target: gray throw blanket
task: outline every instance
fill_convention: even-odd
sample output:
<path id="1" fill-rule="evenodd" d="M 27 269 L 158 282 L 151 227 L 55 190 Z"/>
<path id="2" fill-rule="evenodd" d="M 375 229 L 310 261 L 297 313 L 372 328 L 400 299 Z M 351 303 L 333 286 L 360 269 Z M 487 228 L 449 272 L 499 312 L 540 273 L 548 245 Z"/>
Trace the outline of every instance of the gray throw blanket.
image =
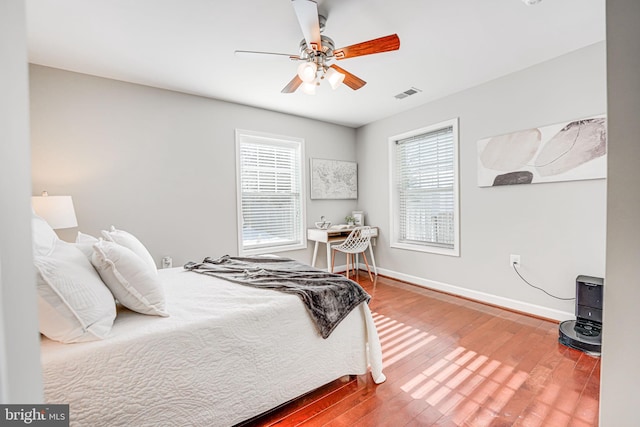
<path id="1" fill-rule="evenodd" d="M 287 258 L 253 257 L 231 257 L 226 255 L 216 259 L 208 257 L 200 263 L 190 262 L 184 265 L 185 269 L 199 273 L 214 276 L 235 283 L 261 288 L 270 289 L 297 295 L 301 298 L 322 337 L 327 338 L 335 328 L 351 311 L 361 303 L 370 301 L 370 297 L 357 283 L 341 275 L 325 272 Z"/>

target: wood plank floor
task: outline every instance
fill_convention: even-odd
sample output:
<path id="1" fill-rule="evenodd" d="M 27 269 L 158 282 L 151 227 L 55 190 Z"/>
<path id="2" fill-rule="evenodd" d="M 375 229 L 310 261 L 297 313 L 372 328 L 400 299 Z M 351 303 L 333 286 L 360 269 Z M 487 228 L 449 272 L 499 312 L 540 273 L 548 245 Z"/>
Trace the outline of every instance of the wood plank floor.
<path id="1" fill-rule="evenodd" d="M 292 403 L 250 424 L 261 426 L 456 426 L 481 427 L 526 426 L 575 427 L 598 426 L 600 359 L 558 344 L 558 325 L 553 322 L 527 316 L 403 283 L 384 277 L 377 277 L 372 284 L 366 275 L 361 273 L 357 280 L 373 296 L 370 305 L 382 343 L 384 371 L 387 381 L 379 385 L 374 385 L 369 374 L 356 377 L 350 381 L 342 380 Z"/>

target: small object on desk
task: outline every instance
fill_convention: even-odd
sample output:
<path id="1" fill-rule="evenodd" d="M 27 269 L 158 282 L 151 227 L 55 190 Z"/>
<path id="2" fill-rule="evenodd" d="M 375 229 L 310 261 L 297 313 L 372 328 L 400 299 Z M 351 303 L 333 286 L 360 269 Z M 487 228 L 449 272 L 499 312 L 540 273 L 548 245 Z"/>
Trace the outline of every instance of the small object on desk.
<path id="1" fill-rule="evenodd" d="M 347 225 L 351 226 L 355 225 L 355 218 L 352 216 L 348 215 L 345 218 L 346 223 L 347 221 Z"/>
<path id="2" fill-rule="evenodd" d="M 352 217 L 353 217 L 355 221 L 354 221 L 356 226 L 364 226 L 364 215 L 363 211 L 353 211 L 352 213 Z"/>
<path id="3" fill-rule="evenodd" d="M 330 221 L 326 221 L 324 216 L 321 216 L 321 221 L 315 223 L 316 228 L 321 229 L 328 229 L 331 224 L 331 222 Z"/>
<path id="4" fill-rule="evenodd" d="M 347 224 L 338 224 L 330 227 L 329 230 L 345 230 L 350 228 L 352 227 Z"/>

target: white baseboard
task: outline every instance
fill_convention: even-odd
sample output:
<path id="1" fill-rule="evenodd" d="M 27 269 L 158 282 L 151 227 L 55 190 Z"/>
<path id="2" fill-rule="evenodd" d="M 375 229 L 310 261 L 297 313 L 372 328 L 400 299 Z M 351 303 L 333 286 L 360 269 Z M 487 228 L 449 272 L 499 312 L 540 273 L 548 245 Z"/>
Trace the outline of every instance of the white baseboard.
<path id="1" fill-rule="evenodd" d="M 473 290 L 431 280 L 394 271 L 377 267 L 378 273 L 389 277 L 434 290 L 440 291 L 474 300 L 541 317 L 560 321 L 576 319 L 574 313 L 566 312 L 541 306 Z M 336 268 L 336 272 L 346 270 L 346 266 L 341 266 Z M 366 266 L 361 264 L 360 269 L 366 271 Z"/>
<path id="2" fill-rule="evenodd" d="M 338 265 L 334 266 L 334 273 L 339 273 L 346 272 L 346 264 L 342 265 Z M 327 271 L 330 271 L 329 267 L 328 269 L 327 267 Z M 366 270 L 366 267 L 362 267 L 365 268 Z"/>

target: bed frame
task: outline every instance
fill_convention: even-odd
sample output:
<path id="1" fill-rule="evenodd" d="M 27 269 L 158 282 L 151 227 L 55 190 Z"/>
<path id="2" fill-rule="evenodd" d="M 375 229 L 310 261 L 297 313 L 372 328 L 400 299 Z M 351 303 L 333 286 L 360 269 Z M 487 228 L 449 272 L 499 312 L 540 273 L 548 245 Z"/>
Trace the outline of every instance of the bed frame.
<path id="1" fill-rule="evenodd" d="M 345 376 L 366 374 L 370 369 L 373 380 L 383 381 L 380 344 L 368 306 L 364 303 L 354 309 L 338 326 L 326 340 L 320 337 L 305 308 L 297 296 L 270 290 L 257 289 L 175 268 L 158 271 L 164 286 L 169 317 L 147 316 L 124 309 L 119 311 L 110 337 L 105 340 L 73 344 L 63 344 L 43 338 L 41 344 L 45 398 L 45 402 L 70 404 L 70 426 L 130 426 L 175 425 L 210 426 L 255 425 L 291 406 L 292 399 L 304 408 L 311 400 L 335 398 L 352 386 L 355 378 Z"/>

